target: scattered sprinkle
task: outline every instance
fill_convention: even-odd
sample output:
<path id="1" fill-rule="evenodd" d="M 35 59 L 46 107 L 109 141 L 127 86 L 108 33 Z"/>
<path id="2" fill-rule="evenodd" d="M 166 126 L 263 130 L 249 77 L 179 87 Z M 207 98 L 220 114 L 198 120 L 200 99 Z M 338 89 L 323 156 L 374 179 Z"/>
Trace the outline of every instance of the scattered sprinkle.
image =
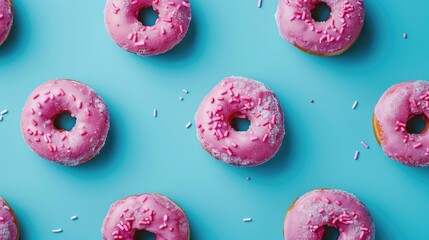
<path id="1" fill-rule="evenodd" d="M 251 222 L 252 220 L 252 218 L 243 218 L 243 222 Z"/>
<path id="2" fill-rule="evenodd" d="M 153 117 L 156 118 L 157 116 L 157 109 L 154 109 L 153 112 Z"/>
<path id="3" fill-rule="evenodd" d="M 352 109 L 355 109 L 358 103 L 358 101 L 355 101 L 352 106 Z"/>
<path id="4" fill-rule="evenodd" d="M 0 112 L 1 115 L 4 115 L 8 113 L 8 111 L 9 110 L 5 109 L 4 110 Z"/>
<path id="5" fill-rule="evenodd" d="M 77 220 L 78 218 L 78 216 L 74 215 L 75 216 L 71 216 L 70 219 L 73 220 Z"/>
<path id="6" fill-rule="evenodd" d="M 367 149 L 369 149 L 368 143 L 367 145 L 364 141 L 361 141 L 361 144 Z"/>
<path id="7" fill-rule="evenodd" d="M 186 94 L 190 93 L 189 92 L 188 90 L 184 89 L 181 91 L 184 92 Z"/>
<path id="8" fill-rule="evenodd" d="M 63 232 L 63 229 L 54 229 L 53 228 L 52 233 L 59 233 Z"/>
<path id="9" fill-rule="evenodd" d="M 184 98 L 183 97 L 179 97 L 179 100 L 182 101 L 183 101 Z"/>
<path id="10" fill-rule="evenodd" d="M 314 99 L 312 99 L 311 98 L 310 103 L 314 103 Z"/>
<path id="11" fill-rule="evenodd" d="M 258 0 L 258 8 L 261 8 L 262 4 L 262 0 Z"/>
<path id="12" fill-rule="evenodd" d="M 407 33 L 403 33 L 403 37 L 405 40 L 408 36 Z"/>
<path id="13" fill-rule="evenodd" d="M 359 151 L 356 151 L 354 156 L 354 160 L 357 160 L 359 156 Z"/>
<path id="14" fill-rule="evenodd" d="M 251 180 L 251 177 L 247 176 L 249 177 L 246 177 L 247 182 L 248 181 Z"/>
<path id="15" fill-rule="evenodd" d="M 0 116 L 0 122 L 4 119 L 2 118 L 4 117 Z"/>
<path id="16" fill-rule="evenodd" d="M 189 122 L 184 126 L 187 128 L 191 127 L 192 123 L 190 122 Z"/>

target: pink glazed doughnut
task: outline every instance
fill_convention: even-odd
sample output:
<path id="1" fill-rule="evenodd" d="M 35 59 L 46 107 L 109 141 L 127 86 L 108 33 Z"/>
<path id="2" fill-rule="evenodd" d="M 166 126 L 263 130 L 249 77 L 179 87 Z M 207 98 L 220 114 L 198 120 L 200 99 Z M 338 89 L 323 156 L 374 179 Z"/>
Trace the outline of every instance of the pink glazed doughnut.
<path id="1" fill-rule="evenodd" d="M 391 158 L 404 164 L 415 167 L 422 167 L 429 166 L 429 133 L 427 130 L 429 126 L 428 122 L 429 110 L 429 82 L 418 80 L 399 83 L 387 89 L 376 104 L 373 117 L 373 127 L 376 138 L 386 155 Z M 423 115 L 426 121 L 426 126 L 422 133 L 408 133 L 406 126 L 407 122 L 416 115 Z"/>
<path id="2" fill-rule="evenodd" d="M 107 0 L 105 10 L 105 23 L 107 30 L 111 37 L 119 46 L 128 51 L 144 56 L 157 55 L 169 51 L 180 42 L 185 36 L 189 26 L 191 18 L 191 9 L 189 0 Z M 138 19 L 139 11 L 148 7 L 152 7 L 159 17 L 154 26 L 144 26 Z"/>
<path id="3" fill-rule="evenodd" d="M 18 240 L 19 238 L 19 229 L 16 217 L 14 213 L 8 204 L 4 199 L 0 197 L 0 240 Z"/>
<path id="4" fill-rule="evenodd" d="M 283 38 L 298 48 L 308 53 L 320 56 L 329 56 L 338 55 L 342 53 L 352 46 L 357 39 L 363 27 L 365 11 L 362 0 L 280 0 L 278 6 L 275 16 L 280 33 Z M 331 11 L 330 17 L 324 22 L 318 22 L 313 19 L 311 12 L 315 7 L 315 5 L 322 2 L 326 3 L 329 7 Z"/>
<path id="5" fill-rule="evenodd" d="M 31 149 L 43 158 L 61 165 L 70 166 L 76 166 L 86 162 L 95 156 L 100 150 L 105 142 L 110 125 L 109 114 L 105 103 L 97 93 L 86 85 L 72 80 L 61 79 L 46 82 L 36 88 L 29 96 L 23 110 L 21 120 L 21 129 L 23 137 Z M 57 129 L 54 125 L 54 118 L 65 112 L 69 113 L 76 118 L 76 125 L 69 131 Z"/>
<path id="6" fill-rule="evenodd" d="M 13 22 L 13 9 L 11 0 L 0 0 L 0 46 L 6 40 L 10 32 Z"/>
<path id="7" fill-rule="evenodd" d="M 134 236 L 137 231 L 147 231 L 155 234 L 157 240 L 189 240 L 190 234 L 190 228 L 188 220 L 182 209 L 172 201 L 166 197 L 159 194 L 143 194 L 126 197 L 112 204 L 104 221 L 102 228 L 102 232 L 103 240 L 114 240 L 118 239 L 127 240 L 135 240 Z"/>
<path id="8" fill-rule="evenodd" d="M 295 201 L 289 209 L 286 215 L 283 234 L 285 240 L 322 240 L 325 225 L 339 229 L 340 234 L 338 240 L 375 240 L 375 227 L 371 216 L 368 210 L 358 198 L 351 194 L 344 191 L 331 189 L 318 189 L 307 193 Z"/>
<path id="9" fill-rule="evenodd" d="M 241 77 L 229 77 L 224 79 L 216 86 L 211 91 L 203 100 L 195 116 L 195 120 L 197 127 L 197 137 L 204 148 L 217 159 L 231 165 L 240 166 L 255 166 L 264 163 L 273 157 L 280 148 L 285 132 L 283 111 L 275 94 L 261 83 L 253 80 Z M 236 131 L 231 125 L 231 120 L 236 117 L 243 118 L 247 118 L 251 123 L 248 130 L 244 132 Z"/>

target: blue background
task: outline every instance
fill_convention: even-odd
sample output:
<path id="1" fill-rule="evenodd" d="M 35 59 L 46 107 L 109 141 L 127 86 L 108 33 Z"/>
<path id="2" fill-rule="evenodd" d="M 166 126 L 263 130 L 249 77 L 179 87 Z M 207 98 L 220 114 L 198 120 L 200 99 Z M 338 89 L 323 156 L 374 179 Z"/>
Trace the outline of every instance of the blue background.
<path id="1" fill-rule="evenodd" d="M 295 198 L 314 188 L 339 188 L 355 194 L 368 206 L 375 220 L 378 240 L 428 239 L 429 185 L 429 169 L 407 167 L 385 157 L 373 135 L 371 120 L 374 106 L 381 94 L 394 83 L 415 79 L 429 79 L 427 55 L 429 51 L 427 21 L 429 1 L 421 0 L 409 4 L 384 0 L 366 1 L 366 21 L 361 36 L 351 49 L 339 57 L 323 58 L 303 53 L 284 41 L 279 35 L 274 16 L 278 0 L 264 0 L 262 8 L 257 9 L 257 0 L 238 0 L 230 1 L 196 0 L 192 2 L 193 17 L 189 32 L 183 42 L 172 51 L 156 57 L 140 57 L 122 50 L 110 38 L 106 32 L 103 19 L 104 1 L 70 0 L 54 1 L 15 0 L 15 23 L 9 40 L 0 47 L 0 110 L 10 109 L 0 126 L 0 194 L 8 200 L 18 216 L 23 239 L 101 239 L 100 228 L 111 203 L 128 195 L 147 192 L 159 192 L 173 199 L 187 212 L 191 225 L 191 240 L 223 239 L 282 239 L 282 228 L 285 212 Z M 240 75 L 262 81 L 278 95 L 285 113 L 287 133 L 282 147 L 276 157 L 262 166 L 251 168 L 232 167 L 217 161 L 203 150 L 196 138 L 194 124 L 189 130 L 184 127 L 193 117 L 202 98 L 223 78 L 231 75 Z M 19 122 L 22 108 L 29 93 L 42 82 L 58 78 L 71 78 L 84 82 L 94 89 L 105 99 L 111 114 L 111 128 L 107 142 L 100 155 L 85 165 L 74 168 L 58 166 L 42 159 L 27 147 L 21 136 Z M 65 232 L 58 234 L 50 233 L 53 228 L 63 228 Z M 356 150 L 362 151 L 359 160 L 352 160 Z M 371 146 L 367 151 L 360 143 L 362 139 Z M 244 223 L 242 217 L 252 217 L 254 222 Z M 158 118 L 153 118 L 151 111 L 158 108 Z M 350 109 L 355 100 L 360 101 L 356 109 Z M 71 215 L 78 215 L 80 220 L 70 221 Z M 404 32 L 408 33 L 408 39 L 401 38 Z M 189 89 L 189 94 L 182 93 L 183 88 Z"/>

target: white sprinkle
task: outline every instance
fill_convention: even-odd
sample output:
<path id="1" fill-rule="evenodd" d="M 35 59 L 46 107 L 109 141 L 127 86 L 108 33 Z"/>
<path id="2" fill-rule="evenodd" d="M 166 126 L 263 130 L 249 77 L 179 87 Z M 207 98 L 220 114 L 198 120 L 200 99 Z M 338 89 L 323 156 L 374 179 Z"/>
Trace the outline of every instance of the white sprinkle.
<path id="1" fill-rule="evenodd" d="M 153 117 L 155 117 L 156 119 L 157 115 L 157 109 L 154 109 L 153 112 Z"/>
<path id="2" fill-rule="evenodd" d="M 4 117 L 0 116 L 0 122 L 4 119 L 2 118 Z"/>
<path id="3" fill-rule="evenodd" d="M 258 8 L 260 8 L 262 4 L 262 0 L 259 0 L 258 3 Z"/>
<path id="4" fill-rule="evenodd" d="M 367 149 L 369 149 L 368 143 L 367 145 L 364 141 L 361 141 L 361 144 Z"/>
<path id="5" fill-rule="evenodd" d="M 352 109 L 355 109 L 358 103 L 356 100 L 352 106 Z"/>
<path id="6" fill-rule="evenodd" d="M 354 156 L 354 160 L 357 160 L 359 156 L 359 151 L 356 151 Z"/>
<path id="7" fill-rule="evenodd" d="M 60 233 L 64 230 L 60 229 L 54 229 L 53 228 L 52 233 Z"/>
<path id="8" fill-rule="evenodd" d="M 252 220 L 252 218 L 243 218 L 243 222 L 251 222 Z"/>
<path id="9" fill-rule="evenodd" d="M 2 115 L 4 115 L 8 113 L 8 110 L 6 109 L 2 111 L 0 113 Z"/>
<path id="10" fill-rule="evenodd" d="M 184 89 L 181 91 L 184 92 L 186 94 L 190 93 L 189 92 L 188 90 Z"/>
<path id="11" fill-rule="evenodd" d="M 76 215 L 72 216 L 69 218 L 72 220 L 77 220 L 78 218 L 78 216 L 74 216 Z"/>
<path id="12" fill-rule="evenodd" d="M 189 122 L 184 126 L 187 128 L 189 128 L 192 124 L 193 123 Z"/>
<path id="13" fill-rule="evenodd" d="M 179 100 L 182 101 L 183 101 L 183 97 L 179 97 Z"/>

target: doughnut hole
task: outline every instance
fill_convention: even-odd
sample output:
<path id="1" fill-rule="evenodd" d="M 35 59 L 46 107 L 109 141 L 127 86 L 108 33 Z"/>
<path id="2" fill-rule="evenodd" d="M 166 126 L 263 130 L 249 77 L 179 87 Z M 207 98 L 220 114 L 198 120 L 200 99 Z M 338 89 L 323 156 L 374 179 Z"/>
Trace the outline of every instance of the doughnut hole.
<path id="1" fill-rule="evenodd" d="M 156 238 L 155 234 L 152 233 L 147 231 L 141 230 L 140 231 L 136 231 L 134 238 L 136 240 L 156 240 Z"/>
<path id="2" fill-rule="evenodd" d="M 246 132 L 249 128 L 251 123 L 248 119 L 246 115 L 239 112 L 237 112 L 232 114 L 231 114 L 228 120 L 229 123 L 231 127 L 235 130 L 239 132 Z"/>
<path id="3" fill-rule="evenodd" d="M 311 18 L 317 22 L 324 22 L 328 20 L 331 14 L 331 10 L 329 6 L 324 2 L 320 2 L 316 4 L 315 4 L 313 9 L 311 11 Z"/>
<path id="4" fill-rule="evenodd" d="M 76 118 L 72 116 L 70 112 L 66 111 L 64 111 L 55 116 L 53 121 L 54 123 L 54 127 L 60 131 L 71 131 L 75 125 L 76 123 Z"/>
<path id="5" fill-rule="evenodd" d="M 328 226 L 324 226 L 324 233 L 322 239 L 323 240 L 337 240 L 339 237 L 340 233 L 338 229 L 334 227 Z"/>
<path id="6" fill-rule="evenodd" d="M 413 134 L 421 134 L 425 132 L 429 129 L 429 122 L 427 117 L 423 114 L 418 114 L 420 115 L 415 115 L 411 117 L 410 118 L 407 122 L 406 125 L 406 129 L 408 133 Z"/>
<path id="7" fill-rule="evenodd" d="M 151 7 L 145 7 L 147 8 L 143 8 L 138 12 L 138 16 L 137 17 L 139 22 L 140 22 L 145 26 L 154 26 L 160 14 Z"/>

